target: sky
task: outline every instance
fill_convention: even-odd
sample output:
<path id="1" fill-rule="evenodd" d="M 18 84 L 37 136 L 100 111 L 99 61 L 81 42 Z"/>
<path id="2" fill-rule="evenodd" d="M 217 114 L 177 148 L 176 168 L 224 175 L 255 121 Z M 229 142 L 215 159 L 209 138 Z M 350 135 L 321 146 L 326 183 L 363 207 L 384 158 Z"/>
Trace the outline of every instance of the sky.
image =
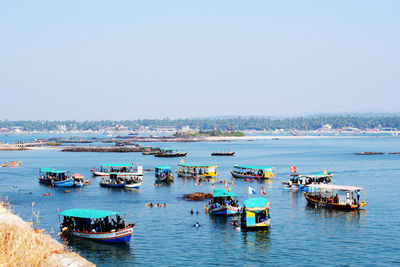
<path id="1" fill-rule="evenodd" d="M 324 113 L 372 112 L 400 112 L 400 1 L 337 0 L 333 1 L 308 0 L 278 1 L 258 0 L 248 1 L 223 0 L 181 1 L 173 0 L 119 1 L 83 0 L 55 1 L 0 1 L 0 120 L 122 120 L 152 118 L 182 118 L 216 116 L 295 116 Z"/>

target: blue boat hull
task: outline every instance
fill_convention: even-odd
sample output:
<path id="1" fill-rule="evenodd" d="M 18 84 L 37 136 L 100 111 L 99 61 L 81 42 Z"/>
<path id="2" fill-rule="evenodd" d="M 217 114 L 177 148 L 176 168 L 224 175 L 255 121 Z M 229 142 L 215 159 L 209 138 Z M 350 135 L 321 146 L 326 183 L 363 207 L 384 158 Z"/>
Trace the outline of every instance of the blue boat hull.
<path id="1" fill-rule="evenodd" d="M 231 173 L 234 178 L 252 179 L 257 179 L 262 178 L 257 176 L 243 175 L 233 172 L 231 169 L 230 171 Z"/>
<path id="2" fill-rule="evenodd" d="M 74 180 L 71 178 L 69 178 L 69 179 L 61 181 L 54 181 L 54 186 L 57 187 L 63 187 L 61 188 L 69 187 L 73 187 L 74 185 Z"/>

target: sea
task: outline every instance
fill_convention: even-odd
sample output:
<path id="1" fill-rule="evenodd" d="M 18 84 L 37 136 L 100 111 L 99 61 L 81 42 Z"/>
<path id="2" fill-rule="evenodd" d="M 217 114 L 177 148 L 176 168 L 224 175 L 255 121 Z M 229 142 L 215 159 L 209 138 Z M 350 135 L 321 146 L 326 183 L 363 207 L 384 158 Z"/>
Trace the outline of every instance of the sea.
<path id="1" fill-rule="evenodd" d="M 109 153 L 63 152 L 58 150 L 0 151 L 0 162 L 23 161 L 20 168 L 0 168 L 0 197 L 10 202 L 15 213 L 27 221 L 37 220 L 33 213 L 39 215 L 39 226 L 60 242 L 65 242 L 57 236 L 59 229 L 58 212 L 68 209 L 79 208 L 117 211 L 126 214 L 125 221 L 135 223 L 133 238 L 129 244 L 111 245 L 75 238 L 68 242 L 69 248 L 99 266 L 238 266 L 364 266 L 400 266 L 400 154 L 362 155 L 354 154 L 363 151 L 400 152 L 400 137 L 374 136 L 330 138 L 180 143 L 144 143 L 140 145 L 178 149 L 189 154 L 183 158 L 159 158 L 139 153 Z M 271 225 L 268 230 L 248 231 L 235 228 L 231 222 L 237 218 L 214 217 L 205 213 L 205 206 L 209 201 L 188 201 L 182 198 L 185 194 L 196 192 L 210 193 L 214 189 L 210 182 L 197 183 L 192 180 L 177 177 L 170 185 L 155 186 L 154 167 L 161 165 L 171 166 L 174 170 L 183 159 L 185 163 L 219 165 L 219 181 L 227 181 L 231 189 L 238 194 L 241 203 L 249 197 L 261 197 L 261 185 L 266 192 L 265 197 L 270 201 Z M 283 189 L 281 180 L 288 180 L 291 165 L 296 166 L 298 173 L 308 174 L 325 170 L 334 173 L 333 184 L 360 186 L 365 188 L 366 207 L 358 211 L 346 212 L 310 207 L 301 193 Z M 143 184 L 139 190 L 107 189 L 99 186 L 100 178 L 92 177 L 89 169 L 107 163 L 133 163 L 150 171 L 145 171 Z M 50 167 L 82 174 L 92 182 L 86 188 L 73 188 L 66 194 L 63 189 L 52 188 L 38 184 L 39 167 Z M 276 167 L 276 177 L 268 181 L 246 181 L 232 178 L 229 171 L 236 164 Z M 211 152 L 228 148 L 237 153 L 232 157 L 211 157 Z M 0 141 L 12 142 L 22 139 L 20 135 L 0 136 Z M 24 136 L 24 140 L 53 137 L 49 135 Z M 146 203 L 167 203 L 168 207 L 147 207 Z M 249 196 L 249 187 L 254 188 L 257 194 Z M 215 183 L 214 188 L 224 188 L 224 183 Z M 201 227 L 193 227 L 197 221 Z M 51 196 L 43 195 L 52 192 Z"/>

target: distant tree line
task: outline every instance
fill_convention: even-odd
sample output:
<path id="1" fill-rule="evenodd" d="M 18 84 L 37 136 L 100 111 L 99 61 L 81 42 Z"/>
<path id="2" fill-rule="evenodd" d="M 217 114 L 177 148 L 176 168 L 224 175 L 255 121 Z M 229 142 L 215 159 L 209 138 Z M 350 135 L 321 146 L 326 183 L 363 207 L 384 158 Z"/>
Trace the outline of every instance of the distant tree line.
<path id="1" fill-rule="evenodd" d="M 340 129 L 346 127 L 352 127 L 360 129 L 385 128 L 400 129 L 400 115 L 382 116 L 372 116 L 368 117 L 362 116 L 347 116 L 333 115 L 331 116 L 305 117 L 275 119 L 264 117 L 255 117 L 215 118 L 193 119 L 151 119 L 135 120 L 113 121 L 109 120 L 95 121 L 74 121 L 70 120 L 66 121 L 10 121 L 6 120 L 0 121 L 0 128 L 5 128 L 12 129 L 18 126 L 21 130 L 30 131 L 44 131 L 59 130 L 61 126 L 66 130 L 98 130 L 113 127 L 117 130 L 122 126 L 127 127 L 132 130 L 136 130 L 143 126 L 151 129 L 155 129 L 159 126 L 173 126 L 179 129 L 183 126 L 188 126 L 193 129 L 206 130 L 241 131 L 242 130 L 273 130 L 277 129 L 292 130 L 316 130 L 327 124 L 331 125 L 333 129 Z"/>

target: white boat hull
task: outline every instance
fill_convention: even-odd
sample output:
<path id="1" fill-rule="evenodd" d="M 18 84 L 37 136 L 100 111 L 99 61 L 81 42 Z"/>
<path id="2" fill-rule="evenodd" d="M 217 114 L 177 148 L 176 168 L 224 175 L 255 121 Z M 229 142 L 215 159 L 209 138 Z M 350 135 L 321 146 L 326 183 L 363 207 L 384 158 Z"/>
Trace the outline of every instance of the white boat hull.
<path id="1" fill-rule="evenodd" d="M 74 232 L 76 231 L 71 232 L 71 235 L 78 237 L 90 239 L 96 241 L 103 242 L 118 243 L 125 242 L 129 242 L 132 236 L 133 232 L 133 227 L 126 227 L 128 228 L 118 230 L 113 232 L 101 233 L 92 233 Z"/>

